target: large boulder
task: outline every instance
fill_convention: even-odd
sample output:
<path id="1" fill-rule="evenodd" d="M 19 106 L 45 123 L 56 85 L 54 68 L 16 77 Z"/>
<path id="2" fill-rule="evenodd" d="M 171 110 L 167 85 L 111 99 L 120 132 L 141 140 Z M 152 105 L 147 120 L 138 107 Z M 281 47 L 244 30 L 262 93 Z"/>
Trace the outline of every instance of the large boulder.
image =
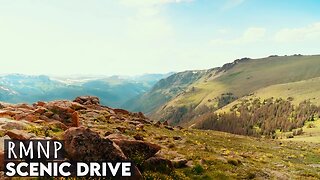
<path id="1" fill-rule="evenodd" d="M 73 102 L 76 102 L 83 105 L 100 105 L 100 101 L 98 97 L 92 96 L 79 96 L 81 97 L 77 97 Z"/>
<path id="2" fill-rule="evenodd" d="M 98 133 L 91 131 L 89 128 L 79 127 L 77 128 L 70 128 L 65 132 L 64 136 L 65 144 L 65 150 L 69 159 L 72 160 L 89 162 L 90 161 L 118 161 L 127 160 L 126 156 L 123 153 L 119 147 L 115 146 L 111 140 L 101 138 Z"/>
<path id="3" fill-rule="evenodd" d="M 80 127 L 74 127 L 69 129 L 64 133 L 65 151 L 67 156 L 70 160 L 77 161 L 82 161 L 86 162 L 95 161 L 125 161 L 129 159 L 123 154 L 120 148 L 116 145 L 110 140 L 106 138 L 104 139 L 100 137 L 98 133 L 92 131 L 88 128 Z M 139 170 L 136 166 L 133 166 L 133 177 L 123 178 L 121 179 L 131 179 L 138 180 L 143 178 Z"/>
<path id="4" fill-rule="evenodd" d="M 135 140 L 119 139 L 112 139 L 112 141 L 116 143 L 127 157 L 132 160 L 139 165 L 140 165 L 147 159 L 154 156 L 161 148 L 159 145 L 154 144 L 147 142 Z"/>

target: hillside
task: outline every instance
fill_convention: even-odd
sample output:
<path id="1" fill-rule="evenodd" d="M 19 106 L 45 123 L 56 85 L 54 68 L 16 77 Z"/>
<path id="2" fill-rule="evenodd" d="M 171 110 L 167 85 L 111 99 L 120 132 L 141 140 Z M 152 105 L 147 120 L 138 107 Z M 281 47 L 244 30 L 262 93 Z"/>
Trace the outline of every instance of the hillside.
<path id="1" fill-rule="evenodd" d="M 195 82 L 186 87 L 190 91 L 185 91 L 162 106 L 158 108 L 156 112 L 150 116 L 158 120 L 168 120 L 177 124 L 188 124 L 189 121 L 198 114 L 197 110 L 207 109 L 206 111 L 219 109 L 241 97 L 249 95 L 255 91 L 273 85 L 289 83 L 307 80 L 318 77 L 320 77 L 320 56 L 315 55 L 311 56 L 293 55 L 295 56 L 272 56 L 260 59 L 253 59 L 245 58 L 237 60 L 232 63 L 227 64 L 210 73 L 206 73 Z M 194 114 L 190 117 L 190 111 Z"/>
<path id="2" fill-rule="evenodd" d="M 312 103 L 316 105 L 320 105 L 320 78 L 319 77 L 290 83 L 278 84 L 269 86 L 255 91 L 248 96 L 245 96 L 225 106 L 218 110 L 216 111 L 219 113 L 228 112 L 232 106 L 241 102 L 242 101 L 254 98 L 267 99 L 272 97 L 274 98 L 291 99 L 292 103 L 296 105 L 305 100 L 309 100 Z"/>
<path id="3" fill-rule="evenodd" d="M 203 71 L 187 71 L 174 74 L 166 78 L 162 79 L 154 85 L 150 91 L 141 95 L 130 100 L 124 104 L 124 108 L 134 111 L 142 111 L 147 114 L 151 113 L 159 107 L 166 103 L 179 94 L 185 92 L 188 86 L 196 81 L 208 71 Z"/>
<path id="4" fill-rule="evenodd" d="M 97 96 L 101 97 L 101 104 L 108 105 L 115 107 L 121 107 L 122 104 L 130 99 L 135 97 L 147 91 L 159 80 L 166 77 L 171 74 L 149 74 L 133 77 L 121 77 L 117 76 L 105 77 L 85 77 L 80 76 L 70 77 L 60 77 L 38 76 L 33 76 L 18 74 L 11 74 L 0 76 L 0 101 L 12 103 L 33 103 L 40 100 L 47 101 L 61 99 L 72 99 L 83 94 Z"/>
<path id="5" fill-rule="evenodd" d="M 79 97 L 72 101 L 66 101 L 38 102 L 33 105 L 13 104 L 1 104 L 0 109 L 0 140 L 9 139 L 54 139 L 65 140 L 66 156 L 69 160 L 76 160 L 80 161 L 87 160 L 94 161 L 101 160 L 110 161 L 119 158 L 132 160 L 136 166 L 136 175 L 133 179 L 223 179 L 319 179 L 320 145 L 315 143 L 295 142 L 287 140 L 283 141 L 235 135 L 221 132 L 190 129 L 169 126 L 164 123 L 154 123 L 141 113 L 132 113 L 122 109 L 115 109 L 100 105 L 98 97 Z M 0 169 L 4 170 L 2 165 L 0 161 Z M 99 143 L 100 142 L 113 142 L 111 143 Z M 0 157 L 4 153 L 0 151 Z M 114 144 L 119 145 L 116 149 Z M 1 179 L 5 177 L 0 175 Z"/>

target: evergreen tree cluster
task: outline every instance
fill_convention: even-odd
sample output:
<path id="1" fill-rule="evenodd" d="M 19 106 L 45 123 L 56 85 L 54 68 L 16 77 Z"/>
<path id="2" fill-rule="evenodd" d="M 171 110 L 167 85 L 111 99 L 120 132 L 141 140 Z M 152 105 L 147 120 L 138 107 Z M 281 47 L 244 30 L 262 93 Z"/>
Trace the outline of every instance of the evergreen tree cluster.
<path id="1" fill-rule="evenodd" d="M 259 136 L 263 135 L 265 136 L 274 137 L 276 130 L 280 130 L 282 132 L 292 131 L 294 129 L 300 128 L 304 125 L 306 121 L 312 121 L 320 116 L 320 106 L 313 105 L 310 101 L 304 101 L 296 106 L 291 103 L 290 99 L 286 100 L 282 99 L 276 99 L 270 98 L 262 101 L 258 98 L 255 99 L 245 100 L 238 104 L 233 106 L 228 113 L 217 114 L 211 111 L 203 114 L 198 118 L 198 122 L 195 128 L 204 129 L 208 129 L 233 133 L 236 134 L 254 136 Z"/>

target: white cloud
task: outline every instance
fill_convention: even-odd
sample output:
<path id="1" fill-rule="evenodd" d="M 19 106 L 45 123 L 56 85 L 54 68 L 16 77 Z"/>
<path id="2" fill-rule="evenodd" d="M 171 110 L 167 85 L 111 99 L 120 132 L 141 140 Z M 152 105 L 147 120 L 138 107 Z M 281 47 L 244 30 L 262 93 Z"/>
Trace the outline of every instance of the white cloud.
<path id="1" fill-rule="evenodd" d="M 223 5 L 222 10 L 226 10 L 234 8 L 244 3 L 246 1 L 244 0 L 226 0 L 226 3 Z"/>
<path id="2" fill-rule="evenodd" d="M 213 44 L 218 45 L 227 44 L 232 45 L 237 44 L 241 44 L 254 43 L 263 40 L 266 34 L 266 30 L 265 28 L 257 27 L 251 27 L 247 29 L 246 29 L 241 36 L 236 38 L 230 39 L 216 39 L 212 41 Z"/>
<path id="3" fill-rule="evenodd" d="M 319 41 L 320 39 L 320 22 L 316 22 L 318 23 L 314 23 L 305 27 L 297 28 L 289 28 L 283 29 L 279 31 L 275 34 L 274 40 L 277 42 L 284 43 L 294 42 L 313 41 Z"/>

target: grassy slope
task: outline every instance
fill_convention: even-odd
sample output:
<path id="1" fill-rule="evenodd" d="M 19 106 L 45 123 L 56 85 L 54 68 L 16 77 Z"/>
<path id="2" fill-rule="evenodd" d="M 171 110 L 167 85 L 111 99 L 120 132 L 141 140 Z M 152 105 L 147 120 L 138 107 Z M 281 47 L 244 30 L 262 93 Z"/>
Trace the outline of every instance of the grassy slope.
<path id="1" fill-rule="evenodd" d="M 186 87 L 187 87 L 191 84 L 196 81 L 206 73 L 206 70 L 201 70 L 197 71 L 186 71 L 174 74 L 166 78 L 161 80 L 156 84 L 154 86 L 150 91 L 136 98 L 130 100 L 124 104 L 125 108 L 132 111 L 141 111 L 145 113 L 150 113 L 162 105 L 168 102 L 178 94 L 184 91 Z"/>
<path id="2" fill-rule="evenodd" d="M 319 164 L 320 160 L 320 145 L 318 144 L 285 141 L 281 143 L 275 140 L 259 139 L 220 132 L 197 130 L 176 130 L 172 131 L 164 128 L 157 128 L 152 125 L 146 125 L 143 132 L 135 129 L 128 130 L 125 135 L 132 136 L 139 133 L 143 135 L 147 141 L 159 144 L 163 147 L 161 151 L 162 156 L 171 159 L 178 157 L 182 157 L 193 162 L 193 166 L 199 164 L 204 169 L 189 167 L 175 170 L 175 172 L 169 175 L 147 172 L 143 173 L 145 177 L 152 177 L 156 179 L 236 179 L 246 179 L 254 177 L 258 179 L 284 179 L 288 178 L 299 179 L 315 179 L 320 178 L 319 168 L 313 167 L 309 167 L 313 164 Z M 120 125 L 130 127 L 130 124 L 123 122 L 106 125 L 102 123 L 91 127 L 104 134 L 107 131 L 112 131 L 116 127 Z M 183 140 L 173 140 L 173 136 L 180 136 Z"/>
<path id="3" fill-rule="evenodd" d="M 272 85 L 258 90 L 249 96 L 246 96 L 237 100 L 218 110 L 217 112 L 228 112 L 229 109 L 234 105 L 239 103 L 243 100 L 245 99 L 256 98 L 267 99 L 271 97 L 287 99 L 289 97 L 293 97 L 293 104 L 297 105 L 301 102 L 305 100 L 310 100 L 313 104 L 320 105 L 320 78 L 318 77 L 319 78 L 314 78 L 306 80 L 295 82 L 282 84 Z"/>
<path id="4" fill-rule="evenodd" d="M 290 139 L 283 138 L 284 141 L 297 141 L 317 143 L 319 144 L 320 142 L 320 120 L 317 120 L 313 122 L 309 122 L 301 129 L 303 129 L 303 133 L 302 135 L 294 136 L 294 138 L 290 138 Z M 286 137 L 287 134 L 290 134 L 288 133 L 282 133 L 278 132 L 280 137 Z M 312 124 L 314 127 L 311 128 L 307 126 L 310 124 Z"/>
<path id="5" fill-rule="evenodd" d="M 198 105 L 203 105 L 212 106 L 217 105 L 215 101 L 208 102 L 224 93 L 231 92 L 238 97 L 241 97 L 247 95 L 256 90 L 272 85 L 293 82 L 305 80 L 317 77 L 320 77 L 320 56 L 285 56 L 281 57 L 271 57 L 267 58 L 250 60 L 236 64 L 235 66 L 225 72 L 222 72 L 218 74 L 213 74 L 210 78 L 208 73 L 197 81 L 188 87 L 195 87 L 195 91 L 184 93 L 167 103 L 166 107 L 173 106 L 173 107 L 193 104 Z M 158 110 L 157 115 L 163 114 L 162 110 Z"/>
<path id="6" fill-rule="evenodd" d="M 257 91 L 255 94 L 256 97 L 260 97 L 263 99 L 265 99 L 269 97 L 283 98 L 285 99 L 289 97 L 293 97 L 294 98 L 293 102 L 296 104 L 308 99 L 315 104 L 320 105 L 320 78 L 312 78 L 314 79 L 305 80 L 297 82 L 282 84 L 270 86 Z"/>

